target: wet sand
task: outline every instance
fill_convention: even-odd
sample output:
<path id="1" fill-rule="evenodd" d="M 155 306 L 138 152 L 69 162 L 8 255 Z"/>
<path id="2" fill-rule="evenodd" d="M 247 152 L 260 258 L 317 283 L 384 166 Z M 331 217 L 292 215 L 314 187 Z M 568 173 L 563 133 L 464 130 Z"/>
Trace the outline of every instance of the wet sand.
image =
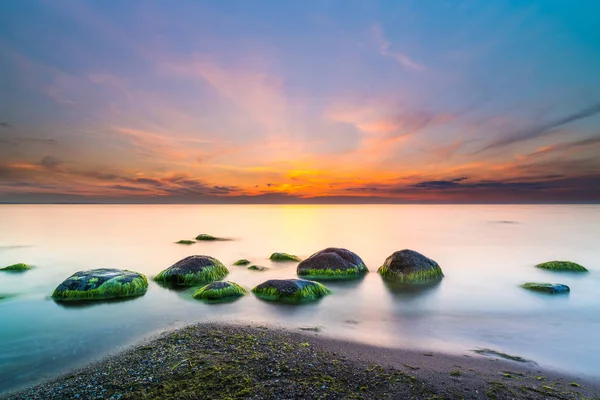
<path id="1" fill-rule="evenodd" d="M 377 347 L 326 338 L 311 330 L 295 331 L 263 326 L 210 324 L 199 324 L 166 333 L 78 370 L 58 378 L 9 395 L 7 399 L 228 399 L 345 399 L 350 398 L 391 399 L 600 399 L 600 382 L 596 379 L 569 376 L 540 368 L 533 362 L 513 361 L 473 353 L 460 356 Z"/>

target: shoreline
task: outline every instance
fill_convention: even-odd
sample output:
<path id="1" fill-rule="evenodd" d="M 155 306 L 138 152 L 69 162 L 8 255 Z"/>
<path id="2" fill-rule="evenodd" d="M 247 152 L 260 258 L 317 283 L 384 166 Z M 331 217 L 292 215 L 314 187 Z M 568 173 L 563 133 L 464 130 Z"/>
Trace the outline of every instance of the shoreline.
<path id="1" fill-rule="evenodd" d="M 93 399 L 210 398 L 328 398 L 501 399 L 506 398 L 539 399 L 600 399 L 600 384 L 598 380 L 567 375 L 532 364 L 476 355 L 458 355 L 381 347 L 324 337 L 309 331 L 298 332 L 275 327 L 243 324 L 201 323 L 163 332 L 117 353 L 48 381 L 0 395 L 7 399 L 55 399 L 70 398 Z"/>

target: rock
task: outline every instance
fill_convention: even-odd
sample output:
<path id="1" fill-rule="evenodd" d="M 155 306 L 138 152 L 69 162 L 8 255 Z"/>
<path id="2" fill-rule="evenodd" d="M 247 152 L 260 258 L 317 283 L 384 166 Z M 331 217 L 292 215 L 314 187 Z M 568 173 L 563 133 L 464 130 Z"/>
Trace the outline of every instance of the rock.
<path id="1" fill-rule="evenodd" d="M 175 244 L 179 244 L 190 245 L 196 243 L 194 240 L 180 240 Z"/>
<path id="2" fill-rule="evenodd" d="M 198 255 L 191 255 L 179 261 L 170 267 L 160 272 L 154 279 L 157 282 L 174 284 L 179 285 L 193 285 L 206 283 L 221 279 L 229 273 L 228 269 L 218 260 L 210 256 Z"/>
<path id="3" fill-rule="evenodd" d="M 148 282 L 146 276 L 140 273 L 125 270 L 101 268 L 77 272 L 69 277 L 57 287 L 51 297 L 57 301 L 100 300 L 131 297 L 143 295 L 146 291 L 148 286 Z"/>
<path id="4" fill-rule="evenodd" d="M 415 251 L 405 249 L 394 253 L 386 259 L 384 263 L 378 270 L 384 279 L 404 283 L 419 283 L 442 279 L 444 277 L 441 269 L 437 262 Z"/>
<path id="5" fill-rule="evenodd" d="M 259 271 L 264 271 L 269 269 L 263 266 L 251 265 L 253 266 L 251 266 L 247 268 L 248 270 Z"/>
<path id="6" fill-rule="evenodd" d="M 3 268 L 0 268 L 0 271 L 21 272 L 23 272 L 28 270 L 31 269 L 31 266 L 27 264 L 23 263 L 18 263 L 16 264 L 10 265 Z"/>
<path id="7" fill-rule="evenodd" d="M 520 286 L 529 290 L 547 293 L 552 294 L 562 294 L 569 293 L 570 289 L 567 285 L 561 284 L 540 283 L 536 282 L 529 282 Z"/>
<path id="8" fill-rule="evenodd" d="M 586 268 L 579 264 L 573 262 L 567 261 L 551 261 L 538 264 L 535 267 L 547 270 L 558 271 L 581 272 L 589 272 Z"/>
<path id="9" fill-rule="evenodd" d="M 233 265 L 240 266 L 246 265 L 252 263 L 249 260 L 245 259 L 240 259 L 233 263 Z"/>
<path id="10" fill-rule="evenodd" d="M 222 281 L 213 282 L 199 289 L 194 293 L 193 297 L 197 299 L 210 300 L 218 300 L 227 299 L 244 296 L 248 291 L 234 282 Z"/>
<path id="11" fill-rule="evenodd" d="M 369 272 L 362 259 L 354 253 L 346 249 L 340 248 L 327 248 L 312 255 L 308 258 L 298 264 L 297 271 L 298 275 L 311 278 L 330 279 L 347 279 L 358 278 Z"/>
<path id="12" fill-rule="evenodd" d="M 299 279 L 283 279 L 281 280 L 275 279 L 266 281 L 255 287 L 252 291 L 259 298 L 272 301 L 285 301 L 298 302 L 308 300 L 315 300 L 331 293 L 329 289 L 317 282 Z"/>
<path id="13" fill-rule="evenodd" d="M 205 234 L 200 234 L 194 239 L 201 241 L 211 241 L 224 240 L 224 239 L 212 236 L 213 235 Z"/>
<path id="14" fill-rule="evenodd" d="M 275 261 L 301 261 L 301 259 L 297 256 L 286 253 L 278 252 L 276 252 L 272 254 L 271 253 L 270 260 Z"/>

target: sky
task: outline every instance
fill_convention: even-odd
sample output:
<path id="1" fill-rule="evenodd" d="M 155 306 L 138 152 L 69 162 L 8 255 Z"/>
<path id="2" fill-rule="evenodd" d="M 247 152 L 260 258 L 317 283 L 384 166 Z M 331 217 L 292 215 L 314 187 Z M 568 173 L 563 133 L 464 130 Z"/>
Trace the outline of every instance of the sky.
<path id="1" fill-rule="evenodd" d="M 261 203 L 460 203 L 599 202 L 600 196 L 600 4 L 597 0 L 425 1 L 280 1 L 25 0 L 0 2 L 0 202 Z"/>

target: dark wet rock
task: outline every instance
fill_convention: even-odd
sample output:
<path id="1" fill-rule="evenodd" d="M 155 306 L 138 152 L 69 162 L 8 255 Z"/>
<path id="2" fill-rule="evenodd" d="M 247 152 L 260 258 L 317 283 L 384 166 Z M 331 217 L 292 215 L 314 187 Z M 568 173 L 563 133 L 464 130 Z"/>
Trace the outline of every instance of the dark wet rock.
<path id="1" fill-rule="evenodd" d="M 570 292 L 570 288 L 567 285 L 561 284 L 542 283 L 536 282 L 529 282 L 520 286 L 526 289 L 533 291 L 542 292 L 552 294 L 565 294 Z"/>
<path id="2" fill-rule="evenodd" d="M 247 268 L 248 270 L 259 271 L 264 271 L 269 269 L 263 266 L 253 265 Z"/>
<path id="3" fill-rule="evenodd" d="M 299 279 L 274 279 L 261 283 L 252 290 L 256 296 L 265 300 L 278 301 L 289 301 L 296 302 L 306 300 L 314 300 L 331 293 L 325 286 L 317 282 Z"/>
<path id="4" fill-rule="evenodd" d="M 249 260 L 245 259 L 240 259 L 233 263 L 233 265 L 240 266 L 246 265 L 252 263 Z"/>
<path id="5" fill-rule="evenodd" d="M 131 297 L 142 295 L 146 292 L 148 285 L 146 275 L 126 270 L 101 268 L 77 272 L 69 277 L 56 288 L 52 296 L 53 300 L 60 301 L 91 300 L 98 300 L 113 299 Z"/>
<path id="6" fill-rule="evenodd" d="M 569 261 L 550 261 L 535 265 L 537 268 L 554 271 L 577 272 L 589 272 L 586 268 L 579 264 Z"/>
<path id="7" fill-rule="evenodd" d="M 227 275 L 229 271 L 220 261 L 210 256 L 198 255 L 191 255 L 179 261 L 170 267 L 160 272 L 154 279 L 156 282 L 180 285 L 193 285 L 206 283 L 221 279 Z"/>
<path id="8" fill-rule="evenodd" d="M 360 277 L 364 274 L 368 273 L 368 269 L 361 258 L 356 254 L 346 249 L 340 248 L 327 248 L 312 255 L 308 258 L 300 263 L 297 268 L 297 275 L 323 279 L 327 278 L 334 279 L 355 278 Z"/>
<path id="9" fill-rule="evenodd" d="M 0 271 L 17 272 L 23 272 L 28 270 L 31 269 L 31 266 L 27 264 L 23 263 L 19 263 L 11 265 L 1 268 L 0 267 Z"/>
<path id="10" fill-rule="evenodd" d="M 210 300 L 221 300 L 244 296 L 248 291 L 236 283 L 225 281 L 216 281 L 218 282 L 213 282 L 197 290 L 193 296 L 195 299 Z"/>
<path id="11" fill-rule="evenodd" d="M 275 261 L 293 261 L 297 262 L 302 260 L 297 256 L 286 253 L 280 252 L 271 253 L 270 260 Z"/>
<path id="12" fill-rule="evenodd" d="M 442 271 L 437 262 L 415 251 L 405 249 L 394 253 L 386 259 L 383 265 L 379 268 L 378 272 L 386 279 L 393 281 L 405 283 L 418 283 L 442 279 L 443 275 Z"/>
<path id="13" fill-rule="evenodd" d="M 190 245 L 196 243 L 194 240 L 180 240 L 175 244 L 179 244 Z"/>
<path id="14" fill-rule="evenodd" d="M 217 237 L 207 234 L 199 234 L 195 239 L 199 241 L 212 241 L 227 240 L 222 238 Z"/>

